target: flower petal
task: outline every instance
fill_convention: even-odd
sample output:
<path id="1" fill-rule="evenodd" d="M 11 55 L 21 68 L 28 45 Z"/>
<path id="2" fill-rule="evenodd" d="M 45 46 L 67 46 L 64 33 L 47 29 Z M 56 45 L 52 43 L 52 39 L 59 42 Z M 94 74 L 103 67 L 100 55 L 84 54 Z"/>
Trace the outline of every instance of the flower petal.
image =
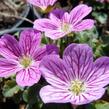
<path id="1" fill-rule="evenodd" d="M 94 87 L 99 88 L 99 87 L 103 87 L 109 84 L 109 57 L 102 57 L 100 58 L 95 61 L 94 70 L 93 69 L 92 73 L 89 74 L 87 78 L 88 83 L 87 84 L 91 87 L 89 88 L 93 87 L 92 88 Z"/>
<path id="2" fill-rule="evenodd" d="M 15 62 L 10 60 L 10 61 L 6 59 L 2 58 L 0 58 L 0 77 L 8 77 L 14 74 L 21 69 L 17 66 L 17 62 L 16 64 Z"/>
<path id="3" fill-rule="evenodd" d="M 39 64 L 35 64 L 37 65 L 31 66 L 31 68 L 25 69 L 23 69 L 17 73 L 16 77 L 16 81 L 18 85 L 23 87 L 26 86 L 31 86 L 38 82 L 41 76 L 41 74 L 39 70 Z"/>
<path id="4" fill-rule="evenodd" d="M 40 96 L 42 99 L 44 103 L 53 103 L 51 102 L 56 103 L 66 103 L 70 102 L 70 99 L 71 95 L 65 90 L 58 89 L 49 85 L 44 87 L 40 90 Z"/>
<path id="5" fill-rule="evenodd" d="M 45 18 L 41 19 L 39 19 L 35 20 L 33 28 L 35 28 L 35 29 L 40 31 L 45 32 L 49 30 L 49 31 L 56 30 L 58 28 L 58 24 L 56 24 L 56 22 L 50 20 Z"/>
<path id="6" fill-rule="evenodd" d="M 75 105 L 80 105 L 87 104 L 91 102 L 95 101 L 101 98 L 105 92 L 105 90 L 106 89 L 102 88 L 98 90 L 93 90 L 87 91 L 87 92 L 75 97 L 74 98 L 72 102 L 71 103 Z"/>
<path id="7" fill-rule="evenodd" d="M 33 29 L 28 29 L 23 31 L 22 31 L 20 36 L 19 45 L 22 51 L 22 54 L 26 55 L 30 54 L 30 55 L 34 53 L 39 45 L 40 45 L 41 41 L 41 33 Z"/>
<path id="8" fill-rule="evenodd" d="M 35 6 L 36 6 L 40 7 L 41 3 L 37 0 L 27 0 L 27 2 Z"/>
<path id="9" fill-rule="evenodd" d="M 91 47 L 90 47 L 86 44 L 72 44 L 70 45 L 65 49 L 63 57 L 64 60 L 69 67 L 70 68 L 73 70 L 70 72 L 70 74 L 72 77 L 73 78 L 85 80 L 91 71 L 92 71 L 93 67 L 93 56 Z"/>
<path id="10" fill-rule="evenodd" d="M 50 13 L 49 18 L 54 21 L 60 23 L 60 21 L 62 18 L 65 12 L 64 10 L 60 9 L 56 9 L 54 10 Z"/>
<path id="11" fill-rule="evenodd" d="M 36 52 L 31 56 L 37 61 L 41 61 L 42 58 L 47 55 L 52 54 L 58 54 L 59 53 L 58 49 L 59 48 L 54 45 L 47 45 L 43 47 L 37 49 Z"/>
<path id="12" fill-rule="evenodd" d="M 83 20 L 79 23 L 74 26 L 73 28 L 74 30 L 72 31 L 81 31 L 93 28 L 94 26 L 94 20 L 88 19 L 84 19 L 86 20 Z"/>
<path id="13" fill-rule="evenodd" d="M 69 69 L 65 65 L 61 59 L 56 55 L 47 55 L 49 56 L 45 56 L 42 60 L 41 64 L 40 65 L 40 69 L 42 73 L 42 74 L 48 83 L 49 83 L 53 86 L 60 88 L 60 87 L 63 88 L 66 86 L 67 88 L 70 76 L 68 73 Z"/>
<path id="14" fill-rule="evenodd" d="M 37 6 L 41 8 L 42 7 L 46 7 L 50 5 L 52 5 L 58 0 L 27 0 L 29 3 L 35 5 L 33 6 Z"/>
<path id="15" fill-rule="evenodd" d="M 61 38 L 66 35 L 66 33 L 59 30 L 50 30 L 52 31 L 47 31 L 45 32 L 45 36 L 51 38 L 52 40 L 56 40 L 60 38 Z"/>
<path id="16" fill-rule="evenodd" d="M 9 59 L 17 59 L 20 55 L 21 57 L 21 52 L 18 45 L 18 41 L 14 38 L 15 37 L 8 34 L 5 34 L 5 35 L 1 37 L 0 42 L 0 55 L 1 55 L 6 58 Z"/>
<path id="17" fill-rule="evenodd" d="M 77 6 L 70 12 L 71 18 L 70 19 L 70 23 L 75 24 L 79 22 L 92 11 L 92 8 L 87 6 L 88 5 L 81 4 Z"/>

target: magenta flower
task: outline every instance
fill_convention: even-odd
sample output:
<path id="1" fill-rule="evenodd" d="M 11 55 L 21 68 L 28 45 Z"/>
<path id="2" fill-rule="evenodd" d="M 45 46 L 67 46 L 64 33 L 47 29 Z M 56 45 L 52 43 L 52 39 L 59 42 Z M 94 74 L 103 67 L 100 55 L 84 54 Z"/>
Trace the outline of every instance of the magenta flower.
<path id="1" fill-rule="evenodd" d="M 64 52 L 63 59 L 61 59 L 57 56 L 53 55 L 43 57 L 40 67 L 42 74 L 46 80 L 50 85 L 48 85 L 42 88 L 40 92 L 40 95 L 44 103 L 49 103 L 53 102 L 58 103 L 65 103 L 69 102 L 73 104 L 78 105 L 85 104 L 101 98 L 105 91 L 105 87 L 109 82 L 109 57 L 102 57 L 93 62 L 93 56 L 92 49 L 86 44 L 71 44 L 66 48 Z"/>
<path id="2" fill-rule="evenodd" d="M 53 6 L 54 4 L 57 0 L 27 0 L 28 2 L 29 3 L 35 6 L 39 7 L 43 10 L 47 10 L 45 9 L 49 6 Z"/>
<path id="3" fill-rule="evenodd" d="M 50 37 L 52 39 L 57 39 L 63 37 L 68 34 L 72 32 L 76 32 L 85 30 L 90 29 L 94 26 L 94 21 L 90 19 L 87 19 L 83 20 L 83 18 L 89 14 L 92 10 L 92 8 L 87 6 L 87 5 L 82 4 L 80 5 L 79 5 L 73 9 L 70 13 L 65 12 L 62 10 L 57 9 L 50 13 L 49 19 L 45 18 L 35 20 L 34 24 L 34 28 L 40 31 L 45 32 L 45 36 Z"/>
<path id="4" fill-rule="evenodd" d="M 12 36 L 7 34 L 3 36 L 2 37 L 0 40 L 0 53 L 3 57 L 0 58 L 0 77 L 7 77 L 11 75 L 16 73 L 16 81 L 18 85 L 23 86 L 31 86 L 39 81 L 40 77 L 41 77 L 41 73 L 39 69 L 39 64 L 42 58 L 46 55 L 52 53 L 57 53 L 57 48 L 53 45 L 47 45 L 42 47 L 40 46 L 41 40 L 41 35 L 38 31 L 31 29 L 27 30 L 25 30 L 21 33 L 19 42 Z"/>

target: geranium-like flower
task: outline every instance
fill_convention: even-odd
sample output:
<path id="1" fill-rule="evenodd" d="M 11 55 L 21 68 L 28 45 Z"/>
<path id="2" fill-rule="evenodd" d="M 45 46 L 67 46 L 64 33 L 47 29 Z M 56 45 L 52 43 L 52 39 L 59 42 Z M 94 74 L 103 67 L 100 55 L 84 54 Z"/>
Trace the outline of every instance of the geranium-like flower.
<path id="1" fill-rule="evenodd" d="M 63 55 L 63 59 L 59 58 L 59 56 L 52 55 L 48 56 L 45 56 L 42 60 L 40 67 L 42 74 L 46 80 L 50 85 L 45 86 L 41 89 L 40 94 L 41 97 L 44 103 L 49 103 L 53 102 L 58 103 L 65 103 L 69 102 L 73 104 L 78 105 L 85 104 L 101 98 L 105 91 L 105 87 L 109 82 L 109 57 L 101 57 L 94 62 L 93 61 L 93 55 L 91 47 L 90 47 L 86 44 L 70 44 L 65 50 Z"/>
<path id="2" fill-rule="evenodd" d="M 1 57 L 0 60 L 0 77 L 8 77 L 16 73 L 16 81 L 18 85 L 23 86 L 31 86 L 39 81 L 40 77 L 41 77 L 41 73 L 39 69 L 39 64 L 41 60 L 44 56 L 49 54 L 52 53 L 57 53 L 57 48 L 53 45 L 46 45 L 42 47 L 40 46 L 41 40 L 41 33 L 37 31 L 32 29 L 27 29 L 29 30 L 25 30 L 21 33 L 19 42 L 12 36 L 8 34 L 5 35 L 1 37 L 0 42 L 0 55 L 4 57 Z"/>
<path id="3" fill-rule="evenodd" d="M 68 34 L 72 32 L 76 32 L 85 30 L 90 29 L 94 26 L 94 20 L 88 19 L 83 20 L 83 18 L 89 14 L 92 10 L 92 8 L 87 6 L 88 5 L 81 4 L 76 7 L 69 13 L 59 9 L 57 9 L 50 13 L 48 20 L 47 18 L 44 18 L 35 20 L 34 24 L 34 28 L 45 33 L 45 36 L 50 37 L 52 39 L 57 39 L 63 37 Z"/>
<path id="4" fill-rule="evenodd" d="M 46 10 L 47 7 L 49 6 L 53 6 L 54 4 L 57 0 L 27 0 L 29 3 L 35 6 L 40 7 L 43 11 Z"/>

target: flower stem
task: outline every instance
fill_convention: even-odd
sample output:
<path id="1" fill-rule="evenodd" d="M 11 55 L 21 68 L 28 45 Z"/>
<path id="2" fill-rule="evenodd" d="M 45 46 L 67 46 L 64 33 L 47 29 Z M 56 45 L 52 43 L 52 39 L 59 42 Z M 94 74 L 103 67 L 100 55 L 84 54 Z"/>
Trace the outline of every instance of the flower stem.
<path id="1" fill-rule="evenodd" d="M 77 109 L 78 106 L 73 104 L 72 105 L 73 109 Z"/>
<path id="2" fill-rule="evenodd" d="M 11 17 L 19 19 L 24 20 L 32 24 L 34 23 L 30 20 L 24 17 L 19 16 L 15 15 L 10 15 L 0 12 L 0 15 L 3 16 L 7 17 Z"/>

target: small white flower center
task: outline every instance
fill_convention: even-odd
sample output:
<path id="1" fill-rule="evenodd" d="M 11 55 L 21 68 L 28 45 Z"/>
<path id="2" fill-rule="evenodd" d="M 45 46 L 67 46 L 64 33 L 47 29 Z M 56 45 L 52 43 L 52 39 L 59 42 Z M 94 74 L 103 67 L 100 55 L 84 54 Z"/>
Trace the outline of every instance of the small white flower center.
<path id="1" fill-rule="evenodd" d="M 29 67 L 31 65 L 32 61 L 33 60 L 29 57 L 25 56 L 21 59 L 20 60 L 20 64 L 25 68 Z"/>
<path id="2" fill-rule="evenodd" d="M 67 23 L 63 23 L 61 27 L 61 30 L 64 32 L 70 32 L 71 30 L 71 25 Z"/>
<path id="3" fill-rule="evenodd" d="M 74 93 L 74 94 L 78 96 L 80 93 L 84 92 L 86 88 L 84 82 L 83 82 L 79 80 L 73 80 L 75 81 L 71 81 L 71 85 L 69 89 L 69 90 Z"/>

